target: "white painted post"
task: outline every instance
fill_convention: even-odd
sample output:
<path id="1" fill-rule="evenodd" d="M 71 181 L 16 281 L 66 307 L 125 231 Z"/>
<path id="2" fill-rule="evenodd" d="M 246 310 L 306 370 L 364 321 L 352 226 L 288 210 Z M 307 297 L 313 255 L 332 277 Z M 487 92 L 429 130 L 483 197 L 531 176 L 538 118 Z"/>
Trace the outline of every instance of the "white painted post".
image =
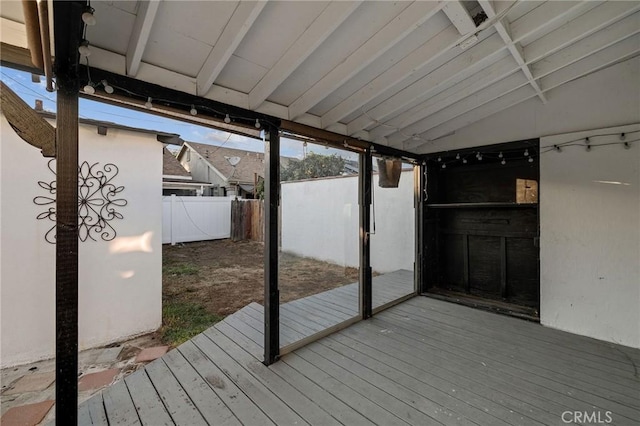
<path id="1" fill-rule="evenodd" d="M 171 244 L 173 247 L 176 243 L 176 233 L 175 229 L 176 223 L 175 216 L 176 200 L 176 196 L 175 194 L 171 194 L 171 210 L 170 221 L 171 227 L 170 225 L 171 231 Z"/>

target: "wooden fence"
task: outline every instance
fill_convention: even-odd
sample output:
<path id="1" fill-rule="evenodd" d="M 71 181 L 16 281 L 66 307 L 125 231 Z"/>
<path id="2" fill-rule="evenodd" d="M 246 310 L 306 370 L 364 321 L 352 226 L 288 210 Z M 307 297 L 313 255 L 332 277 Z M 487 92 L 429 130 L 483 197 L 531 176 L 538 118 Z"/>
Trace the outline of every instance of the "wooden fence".
<path id="1" fill-rule="evenodd" d="M 234 241 L 249 240 L 264 242 L 264 201 L 260 200 L 233 200 L 231 204 L 231 238 Z"/>

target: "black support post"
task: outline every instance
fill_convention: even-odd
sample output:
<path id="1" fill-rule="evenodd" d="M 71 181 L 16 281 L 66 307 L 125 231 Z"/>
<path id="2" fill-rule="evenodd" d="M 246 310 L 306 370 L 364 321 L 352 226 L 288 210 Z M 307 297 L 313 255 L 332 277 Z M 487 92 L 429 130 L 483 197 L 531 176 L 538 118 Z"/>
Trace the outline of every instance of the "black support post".
<path id="1" fill-rule="evenodd" d="M 55 71 L 57 88 L 56 150 L 57 187 L 56 202 L 56 380 L 56 423 L 64 425 L 77 425 L 78 331 L 78 112 L 78 47 L 82 34 L 82 23 L 81 16 L 86 3 L 55 1 L 54 6 L 55 49 L 56 53 Z"/>
<path id="2" fill-rule="evenodd" d="M 418 294 L 425 292 L 425 220 L 426 186 L 426 167 L 424 163 L 420 163 L 414 167 L 414 186 L 415 230 L 415 240 L 414 281 L 414 291 Z"/>
<path id="3" fill-rule="evenodd" d="M 360 154 L 359 175 L 359 217 L 360 231 L 359 235 L 360 239 L 359 243 L 360 271 L 359 275 L 361 315 L 364 320 L 372 316 L 372 274 L 370 254 L 371 205 L 372 177 L 372 157 L 369 149 Z"/>
<path id="4" fill-rule="evenodd" d="M 265 208 L 264 257 L 264 364 L 269 365 L 275 362 L 279 355 L 279 299 L 278 276 L 279 231 L 278 222 L 280 191 L 280 140 L 279 129 L 275 126 L 270 126 L 267 131 L 267 142 L 265 146 L 265 174 L 264 197 Z"/>

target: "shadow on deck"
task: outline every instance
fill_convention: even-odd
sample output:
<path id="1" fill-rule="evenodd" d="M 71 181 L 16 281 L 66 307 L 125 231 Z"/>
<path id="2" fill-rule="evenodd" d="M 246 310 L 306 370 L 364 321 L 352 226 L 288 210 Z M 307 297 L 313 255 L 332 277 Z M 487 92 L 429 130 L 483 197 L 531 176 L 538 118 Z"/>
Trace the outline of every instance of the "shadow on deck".
<path id="1" fill-rule="evenodd" d="M 536 324 L 423 297 L 416 297 L 286 355 L 274 365 L 266 368 L 262 363 L 262 306 L 253 303 L 79 406 L 79 424 L 166 425 L 263 425 L 346 424 L 417 425 L 436 424 L 459 425 L 561 425 L 576 412 L 598 415 L 603 421 L 610 417 L 615 425 L 637 424 L 640 414 L 640 351 L 543 327 Z M 327 306 L 342 306 L 344 316 L 350 319 L 357 308 L 348 286 L 290 303 L 295 309 L 282 308 L 282 337 L 285 344 L 315 333 L 318 328 L 327 326 L 333 318 L 317 312 L 331 313 Z M 302 320 L 292 314 L 312 308 L 317 318 Z M 394 293 L 374 290 L 380 304 Z M 403 277 L 406 272 L 398 271 L 394 277 Z"/>

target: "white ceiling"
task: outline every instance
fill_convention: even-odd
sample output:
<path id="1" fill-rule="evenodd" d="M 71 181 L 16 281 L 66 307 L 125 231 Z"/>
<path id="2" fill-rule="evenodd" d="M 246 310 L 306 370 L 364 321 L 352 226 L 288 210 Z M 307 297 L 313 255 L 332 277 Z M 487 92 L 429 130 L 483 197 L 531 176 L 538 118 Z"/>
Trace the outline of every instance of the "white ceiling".
<path id="1" fill-rule="evenodd" d="M 98 25 L 88 28 L 87 37 L 92 46 L 91 66 L 263 113 L 418 153 L 427 142 L 438 138 L 533 97 L 544 103 L 550 91 L 568 82 L 640 54 L 640 1 L 478 1 L 417 2 L 279 1 L 257 2 L 212 1 L 92 1 Z M 20 3 L 1 1 L 2 42 L 20 45 L 19 26 L 21 14 Z M 483 9 L 489 19 L 477 27 L 471 18 Z M 465 49 L 461 48 L 476 34 L 478 41 Z"/>

